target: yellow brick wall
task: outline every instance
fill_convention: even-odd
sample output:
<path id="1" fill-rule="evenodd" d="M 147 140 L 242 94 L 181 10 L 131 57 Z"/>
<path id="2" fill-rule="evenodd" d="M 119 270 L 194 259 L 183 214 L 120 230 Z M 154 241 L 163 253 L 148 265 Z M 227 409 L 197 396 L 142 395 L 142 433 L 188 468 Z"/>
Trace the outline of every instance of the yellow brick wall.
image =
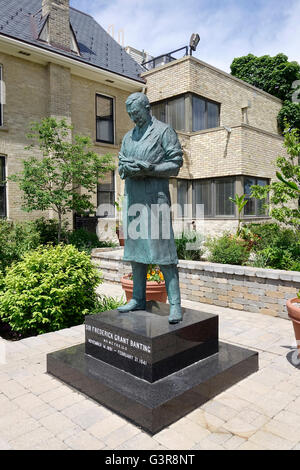
<path id="1" fill-rule="evenodd" d="M 275 178 L 275 161 L 277 156 L 284 153 L 284 149 L 282 144 L 283 140 L 280 136 L 274 135 L 246 125 L 240 125 L 231 128 L 231 133 L 229 133 L 223 128 L 192 133 L 189 137 L 186 134 L 178 132 L 179 138 L 182 143 L 184 154 L 184 164 L 178 177 L 191 179 L 196 178 L 207 178 L 234 175 L 245 175 L 270 178 Z"/>
<path id="2" fill-rule="evenodd" d="M 38 121 L 47 116 L 54 115 L 57 119 L 66 118 L 68 122 L 74 126 L 73 134 L 89 135 L 94 143 L 93 150 L 102 155 L 110 152 L 114 157 L 117 165 L 117 157 L 123 136 L 133 125 L 127 114 L 125 104 L 126 99 L 130 93 L 113 87 L 104 85 L 97 82 L 72 75 L 69 69 L 52 63 L 45 65 L 38 64 L 0 52 L 0 64 L 3 68 L 3 79 L 6 85 L 6 103 L 4 107 L 4 125 L 0 130 L 0 155 L 5 155 L 7 162 L 7 177 L 22 170 L 22 159 L 32 154 L 39 155 L 38 151 L 33 150 L 27 151 L 23 149 L 29 142 L 26 138 L 31 121 Z M 95 98 L 96 92 L 115 97 L 115 145 L 96 143 Z M 8 217 L 13 220 L 18 221 L 33 219 L 42 215 L 47 217 L 49 213 L 34 212 L 29 214 L 21 210 L 22 196 L 17 184 L 9 182 L 7 186 L 8 198 Z M 122 181 L 116 176 L 116 187 L 118 194 L 123 191 Z M 96 191 L 92 200 L 96 205 Z M 69 223 L 73 222 L 71 216 Z"/>
<path id="3" fill-rule="evenodd" d="M 47 69 L 43 66 L 18 58 L 0 52 L 0 63 L 3 68 L 3 79 L 6 85 L 6 103 L 4 106 L 4 130 L 0 130 L 0 154 L 6 157 L 7 176 L 20 171 L 22 168 L 22 161 L 25 157 L 36 153 L 33 151 L 27 151 L 23 149 L 28 143 L 26 136 L 30 129 L 30 123 L 41 119 L 46 115 L 48 106 L 48 95 L 45 91 L 48 87 L 48 76 Z M 9 203 L 8 210 L 8 217 L 14 220 L 21 221 L 25 219 L 31 219 L 41 215 L 41 213 L 34 213 L 29 214 L 21 210 L 22 197 L 17 184 L 9 182 L 7 190 Z"/>
<path id="4" fill-rule="evenodd" d="M 241 81 L 193 57 L 186 57 L 167 65 L 159 67 L 149 72 L 144 73 L 143 76 L 147 81 L 147 94 L 151 103 L 160 100 L 168 98 L 189 91 L 197 94 L 221 104 L 220 121 L 220 125 L 232 126 L 242 124 L 242 107 L 249 105 L 248 112 L 248 124 L 273 133 L 278 133 L 277 124 L 277 116 L 281 106 L 281 101 L 276 98 Z"/>

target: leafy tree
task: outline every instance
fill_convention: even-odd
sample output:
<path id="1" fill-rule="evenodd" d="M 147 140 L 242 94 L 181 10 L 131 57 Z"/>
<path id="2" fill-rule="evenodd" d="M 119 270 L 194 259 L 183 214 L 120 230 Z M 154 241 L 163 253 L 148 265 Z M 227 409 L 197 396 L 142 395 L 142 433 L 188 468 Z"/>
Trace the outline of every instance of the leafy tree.
<path id="1" fill-rule="evenodd" d="M 285 100 L 287 101 L 284 101 L 283 105 L 278 115 L 278 123 L 281 130 L 284 130 L 286 121 L 292 124 L 290 125 L 295 128 L 300 129 L 300 105 L 299 103 L 295 103 Z"/>
<path id="2" fill-rule="evenodd" d="M 289 62 L 287 56 L 281 53 L 280 53 L 273 57 L 266 55 L 259 57 L 250 54 L 240 57 L 234 59 L 231 65 L 231 74 L 238 78 L 243 80 L 283 100 L 290 99 L 294 90 L 292 87 L 293 82 L 300 79 L 300 65 L 295 61 Z"/>
<path id="3" fill-rule="evenodd" d="M 23 210 L 30 212 L 36 210 L 44 211 L 51 209 L 56 213 L 58 220 L 58 242 L 60 242 L 64 215 L 74 210 L 80 214 L 94 209 L 91 198 L 98 180 L 106 173 L 114 168 L 111 155 L 100 156 L 91 150 L 91 141 L 89 137 L 75 135 L 72 143 L 70 136 L 72 127 L 67 124 L 65 120 L 57 121 L 53 116 L 32 124 L 31 133 L 27 136 L 33 142 L 25 149 L 29 150 L 36 146 L 40 149 L 42 156 L 38 157 L 32 156 L 23 161 L 23 170 L 18 174 L 11 176 L 9 180 L 17 182 L 23 192 Z M 84 194 L 79 193 L 80 187 L 86 190 Z"/>
<path id="4" fill-rule="evenodd" d="M 300 191 L 300 135 L 299 130 L 290 128 L 287 124 L 284 134 L 284 145 L 287 151 L 287 156 L 279 156 L 276 161 L 278 170 L 276 173 L 278 180 L 266 186 L 252 186 L 251 197 L 263 199 L 270 195 L 269 204 L 271 209 L 270 214 L 274 219 L 291 226 L 298 231 L 300 227 L 300 209 L 299 205 Z"/>
<path id="5" fill-rule="evenodd" d="M 240 57 L 234 59 L 231 65 L 231 74 L 236 77 L 281 99 L 284 101 L 283 107 L 278 116 L 278 124 L 282 131 L 284 128 L 284 118 L 288 121 L 292 127 L 300 129 L 300 105 L 299 100 L 295 101 L 292 97 L 297 95 L 300 90 L 300 82 L 295 84 L 296 81 L 300 80 L 300 65 L 295 61 L 288 61 L 288 57 L 282 53 L 280 53 L 273 57 L 266 55 L 259 57 L 250 54 Z"/>
<path id="6" fill-rule="evenodd" d="M 244 194 L 240 196 L 237 194 L 236 193 L 235 198 L 229 197 L 230 201 L 234 203 L 236 206 L 238 210 L 238 226 L 237 230 L 236 235 L 239 236 L 241 231 L 241 214 L 243 209 L 248 202 L 247 198 L 246 200 Z"/>

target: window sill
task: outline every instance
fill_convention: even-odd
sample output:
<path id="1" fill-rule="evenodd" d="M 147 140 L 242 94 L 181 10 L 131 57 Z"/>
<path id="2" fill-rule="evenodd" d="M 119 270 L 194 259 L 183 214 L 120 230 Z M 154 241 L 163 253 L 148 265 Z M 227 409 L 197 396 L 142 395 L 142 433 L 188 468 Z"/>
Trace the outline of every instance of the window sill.
<path id="1" fill-rule="evenodd" d="M 120 149 L 120 145 L 119 145 L 108 143 L 96 141 L 94 143 L 95 146 L 112 148 L 114 149 L 118 149 L 118 150 Z"/>
<path id="2" fill-rule="evenodd" d="M 0 133 L 1 131 L 4 132 L 8 132 L 9 130 L 9 128 L 5 126 L 0 126 Z"/>

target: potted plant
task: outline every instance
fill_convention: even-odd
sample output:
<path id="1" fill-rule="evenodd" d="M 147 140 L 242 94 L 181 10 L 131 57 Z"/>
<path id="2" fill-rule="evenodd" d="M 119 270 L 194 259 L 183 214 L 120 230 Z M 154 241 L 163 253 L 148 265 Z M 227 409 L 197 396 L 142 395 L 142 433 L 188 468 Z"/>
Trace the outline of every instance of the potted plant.
<path id="1" fill-rule="evenodd" d="M 150 264 L 147 271 L 146 294 L 146 300 L 148 301 L 153 300 L 161 302 L 166 303 L 167 299 L 167 293 L 164 279 L 163 275 L 158 266 Z M 124 276 L 121 280 L 123 290 L 125 291 L 127 302 L 132 298 L 133 286 L 132 273 Z"/>
<path id="2" fill-rule="evenodd" d="M 120 215 L 119 215 L 117 220 L 116 223 L 116 232 L 119 242 L 120 246 L 124 246 L 124 235 L 123 231 L 122 224 L 120 221 Z M 124 196 L 122 196 L 120 195 L 114 203 L 115 206 L 117 211 L 119 214 L 121 213 Z"/>
<path id="3" fill-rule="evenodd" d="M 299 290 L 298 297 L 297 297 L 287 300 L 287 304 L 286 302 L 289 317 L 292 321 L 296 340 L 298 349 L 298 356 L 300 360 L 300 292 Z"/>

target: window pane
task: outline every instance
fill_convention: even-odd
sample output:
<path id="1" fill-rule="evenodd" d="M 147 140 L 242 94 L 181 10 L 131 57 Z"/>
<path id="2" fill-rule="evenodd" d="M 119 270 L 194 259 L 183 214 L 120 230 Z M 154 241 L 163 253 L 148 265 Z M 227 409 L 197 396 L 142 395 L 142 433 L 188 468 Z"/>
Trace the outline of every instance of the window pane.
<path id="1" fill-rule="evenodd" d="M 110 191 L 114 190 L 114 172 L 109 172 L 105 174 L 104 177 L 99 180 L 98 187 L 98 191 Z"/>
<path id="2" fill-rule="evenodd" d="M 219 107 L 217 104 L 209 102 L 207 102 L 207 128 L 211 128 L 218 127 L 219 125 Z"/>
<path id="3" fill-rule="evenodd" d="M 205 117 L 205 100 L 202 99 L 195 96 L 193 96 L 192 99 L 192 129 L 193 131 L 202 130 L 206 128 Z"/>
<path id="4" fill-rule="evenodd" d="M 184 97 L 180 97 L 180 98 L 175 99 L 168 102 L 168 122 L 174 129 L 179 130 L 184 130 L 185 128 L 185 104 Z"/>
<path id="5" fill-rule="evenodd" d="M 252 186 L 256 184 L 255 178 L 248 177 L 244 177 L 244 189 L 245 199 L 248 200 L 248 201 L 244 208 L 244 215 L 255 215 L 255 199 L 250 197 L 251 191 L 251 186 Z"/>
<path id="6" fill-rule="evenodd" d="M 97 140 L 100 140 L 108 142 L 112 142 L 114 141 L 113 134 L 113 121 L 111 120 L 105 120 L 97 119 Z"/>
<path id="7" fill-rule="evenodd" d="M 96 96 L 96 117 L 97 121 L 96 130 L 96 140 L 112 143 L 114 142 L 114 136 L 113 113 L 113 98 L 97 95 Z"/>
<path id="8" fill-rule="evenodd" d="M 212 181 L 210 180 L 205 181 L 194 181 L 193 202 L 193 217 L 196 217 L 196 204 L 204 204 L 204 216 L 212 216 Z"/>
<path id="9" fill-rule="evenodd" d="M 177 180 L 177 203 L 180 205 L 181 209 L 181 214 L 178 214 L 179 218 L 181 215 L 183 218 L 184 214 L 184 205 L 187 204 L 188 198 L 188 180 Z"/>
<path id="10" fill-rule="evenodd" d="M 216 189 L 216 215 L 221 216 L 227 216 L 234 215 L 234 205 L 229 199 L 229 197 L 234 197 L 235 183 L 231 177 L 230 179 L 226 178 L 227 179 L 218 179 L 215 181 Z"/>
<path id="11" fill-rule="evenodd" d="M 108 205 L 100 213 L 98 210 L 98 215 L 102 217 L 115 217 L 115 208 L 114 204 L 115 200 L 114 181 L 114 172 L 110 172 L 105 174 L 104 178 L 100 179 L 97 188 L 97 201 L 98 209 L 100 204 Z"/>
<path id="12" fill-rule="evenodd" d="M 0 217 L 5 217 L 6 215 L 5 192 L 5 188 L 4 186 L 0 186 Z"/>
<path id="13" fill-rule="evenodd" d="M 0 186 L 5 178 L 5 159 L 2 157 L 0 157 Z"/>
<path id="14" fill-rule="evenodd" d="M 163 103 L 159 103 L 152 105 L 151 106 L 152 115 L 162 122 L 166 122 L 166 104 L 165 102 Z"/>
<path id="15" fill-rule="evenodd" d="M 6 217 L 6 188 L 4 183 L 3 185 L 3 181 L 4 181 L 6 177 L 5 172 L 5 159 L 4 157 L 0 157 L 0 217 Z"/>
<path id="16" fill-rule="evenodd" d="M 100 96 L 97 95 L 97 108 L 96 112 L 98 117 L 107 118 L 111 118 L 112 116 L 112 98 Z"/>
<path id="17" fill-rule="evenodd" d="M 257 199 L 256 202 L 257 205 L 256 210 L 256 215 L 266 215 L 266 211 L 267 211 L 265 207 L 263 207 L 266 202 L 266 199 Z M 264 186 L 268 184 L 267 180 L 263 179 L 258 179 L 257 181 L 257 185 L 262 186 Z"/>

